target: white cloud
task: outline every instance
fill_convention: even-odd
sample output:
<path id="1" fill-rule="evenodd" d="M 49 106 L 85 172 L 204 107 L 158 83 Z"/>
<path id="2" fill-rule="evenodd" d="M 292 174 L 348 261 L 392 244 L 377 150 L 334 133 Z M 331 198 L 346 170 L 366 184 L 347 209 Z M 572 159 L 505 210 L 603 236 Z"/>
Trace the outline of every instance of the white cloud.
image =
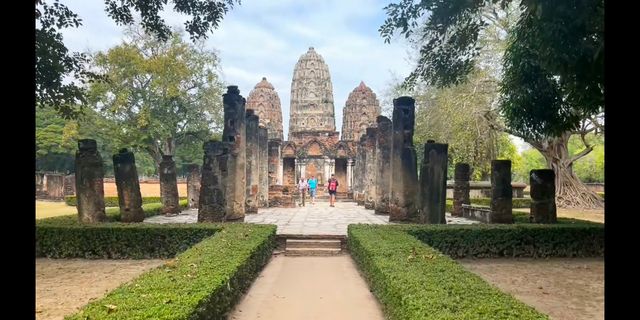
<path id="1" fill-rule="evenodd" d="M 273 84 L 281 100 L 285 138 L 288 131 L 290 88 L 293 69 L 298 59 L 311 45 L 325 58 L 332 76 L 337 130 L 341 130 L 343 108 L 349 93 L 362 81 L 372 88 L 380 100 L 392 78 L 392 73 L 401 78 L 409 74 L 411 67 L 406 61 L 407 56 L 404 42 L 398 39 L 386 45 L 377 30 L 386 18 L 383 8 L 389 1 L 380 0 L 320 1 L 279 0 L 275 1 L 246 0 L 239 6 L 235 6 L 223 19 L 219 29 L 210 34 L 206 43 L 209 48 L 217 51 L 220 57 L 223 80 L 228 84 L 238 85 L 245 98 L 262 77 L 266 77 Z M 84 19 L 84 26 L 77 30 L 65 32 L 65 43 L 74 50 L 103 50 L 120 42 L 123 37 L 122 30 L 105 14 L 103 2 L 73 2 L 63 1 Z M 187 17 L 169 11 L 162 14 L 169 25 L 182 25 Z"/>

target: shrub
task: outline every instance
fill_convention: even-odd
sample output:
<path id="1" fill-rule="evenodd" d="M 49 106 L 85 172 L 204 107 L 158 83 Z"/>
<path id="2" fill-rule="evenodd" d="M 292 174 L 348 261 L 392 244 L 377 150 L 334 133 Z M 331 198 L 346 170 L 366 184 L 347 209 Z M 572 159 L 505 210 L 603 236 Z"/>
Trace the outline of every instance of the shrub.
<path id="1" fill-rule="evenodd" d="M 123 285 L 108 294 L 103 298 L 87 305 L 77 313 L 64 319 L 224 319 L 268 261 L 275 246 L 275 235 L 276 227 L 272 225 L 232 224 L 217 225 L 209 224 L 220 229 L 213 237 L 207 238 L 162 266 L 148 272 L 131 282 Z"/>
<path id="2" fill-rule="evenodd" d="M 403 226 L 404 230 L 426 244 L 454 258 L 471 257 L 596 257 L 604 257 L 604 226 L 600 224 L 593 224 L 582 223 L 578 224 L 555 224 L 551 225 L 533 224 L 498 225 L 491 224 L 469 225 L 409 225 Z"/>
<path id="3" fill-rule="evenodd" d="M 79 224 L 77 215 L 70 215 L 36 220 L 36 256 L 54 258 L 161 258 L 172 257 L 177 253 L 183 251 L 204 238 L 212 235 L 219 229 L 208 224 L 174 224 L 170 225 L 139 223 L 118 223 L 120 217 L 119 208 L 107 209 L 107 216 L 111 222 L 91 224 Z M 161 213 L 162 204 L 148 204 L 143 206 L 146 217 Z M 183 207 L 187 205 L 186 200 L 180 203 Z"/>
<path id="4" fill-rule="evenodd" d="M 455 261 L 423 243 L 396 226 L 348 225 L 348 241 L 351 254 L 370 285 L 372 291 L 378 298 L 388 319 L 547 319 L 549 318 L 489 284 L 476 275 L 467 271 Z"/>

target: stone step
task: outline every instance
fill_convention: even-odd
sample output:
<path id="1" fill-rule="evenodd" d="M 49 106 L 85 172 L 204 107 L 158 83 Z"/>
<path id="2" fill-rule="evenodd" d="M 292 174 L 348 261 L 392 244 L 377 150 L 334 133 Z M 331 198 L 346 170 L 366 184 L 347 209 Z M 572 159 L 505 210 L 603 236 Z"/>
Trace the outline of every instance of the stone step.
<path id="1" fill-rule="evenodd" d="M 341 249 L 341 240 L 332 240 L 310 239 L 286 239 L 286 249 L 293 248 L 330 248 Z"/>
<path id="2" fill-rule="evenodd" d="M 285 252 L 285 256 L 331 256 L 341 254 L 342 250 L 334 248 L 286 248 Z"/>

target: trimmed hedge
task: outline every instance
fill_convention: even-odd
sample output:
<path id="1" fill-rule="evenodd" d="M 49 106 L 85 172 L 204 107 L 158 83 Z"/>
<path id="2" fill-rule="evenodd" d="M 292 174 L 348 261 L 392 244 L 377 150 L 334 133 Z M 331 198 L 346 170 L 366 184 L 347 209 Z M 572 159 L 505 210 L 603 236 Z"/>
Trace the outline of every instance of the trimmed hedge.
<path id="1" fill-rule="evenodd" d="M 106 223 L 96 225 L 36 226 L 36 257 L 61 258 L 110 259 L 137 259 L 170 258 L 217 232 L 220 227 L 208 225 L 183 225 Z"/>
<path id="2" fill-rule="evenodd" d="M 214 234 L 219 228 L 208 224 L 164 224 L 118 223 L 120 217 L 119 208 L 107 209 L 107 216 L 111 222 L 95 224 L 80 224 L 76 215 L 70 215 L 36 220 L 36 256 L 54 258 L 109 258 L 113 259 L 128 258 L 138 259 L 147 258 L 164 258 L 171 257 L 205 238 Z M 142 205 L 146 216 L 152 216 L 160 213 L 162 204 Z M 186 207 L 186 200 L 180 203 Z"/>
<path id="3" fill-rule="evenodd" d="M 119 207 L 119 200 L 117 196 L 104 197 L 105 203 L 105 207 Z M 142 197 L 142 204 L 158 203 L 162 203 L 161 197 Z M 65 203 L 70 206 L 77 206 L 77 196 L 65 196 Z M 187 197 L 180 197 L 179 200 L 187 200 Z"/>
<path id="4" fill-rule="evenodd" d="M 204 240 L 162 266 L 148 272 L 131 282 L 123 285 L 108 294 L 103 298 L 87 305 L 77 313 L 64 319 L 70 320 L 91 319 L 224 319 L 256 277 L 269 259 L 275 246 L 276 227 L 272 225 L 232 224 L 219 225 L 209 224 L 221 228 L 215 235 Z"/>
<path id="5" fill-rule="evenodd" d="M 458 263 L 403 231 L 397 226 L 352 225 L 348 227 L 348 243 L 351 254 L 370 285 L 371 289 L 381 303 L 387 319 L 549 319 L 546 315 L 540 313 L 486 282 L 478 276 L 468 271 Z"/>
<path id="6" fill-rule="evenodd" d="M 531 198 L 512 198 L 512 207 L 515 208 L 530 208 L 531 202 Z M 470 198 L 471 205 L 490 206 L 491 201 L 491 198 L 488 198 L 485 197 L 481 198 Z M 448 198 L 450 199 L 446 199 L 451 201 L 451 205 L 453 205 L 453 198 Z"/>
<path id="7" fill-rule="evenodd" d="M 551 225 L 531 224 L 498 225 L 490 224 L 468 225 L 406 225 L 401 227 L 407 232 L 426 244 L 454 258 L 471 257 L 485 258 L 490 257 L 532 257 L 536 258 L 553 257 L 604 257 L 604 226 L 600 224 L 578 223 L 580 224 L 555 224 Z"/>

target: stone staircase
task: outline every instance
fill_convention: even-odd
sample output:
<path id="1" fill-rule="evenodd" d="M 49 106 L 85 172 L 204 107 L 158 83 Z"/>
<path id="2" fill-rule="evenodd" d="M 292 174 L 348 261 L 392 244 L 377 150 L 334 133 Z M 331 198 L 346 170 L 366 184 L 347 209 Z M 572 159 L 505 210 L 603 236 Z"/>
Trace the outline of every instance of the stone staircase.
<path id="1" fill-rule="evenodd" d="M 338 192 L 336 195 L 336 201 L 339 202 L 353 202 L 352 194 L 351 193 L 343 192 Z M 328 192 L 324 191 L 318 191 L 316 195 L 316 202 L 329 202 L 329 196 Z M 297 203 L 299 200 L 299 193 L 296 192 L 294 196 L 294 199 Z M 308 193 L 307 192 L 306 199 L 306 203 L 310 202 L 310 198 Z"/>
<path id="2" fill-rule="evenodd" d="M 286 256 L 332 256 L 344 253 L 344 248 L 346 248 L 346 236 L 332 236 L 328 235 L 324 236 L 284 236 L 279 237 L 280 248 L 284 247 L 282 252 Z"/>

